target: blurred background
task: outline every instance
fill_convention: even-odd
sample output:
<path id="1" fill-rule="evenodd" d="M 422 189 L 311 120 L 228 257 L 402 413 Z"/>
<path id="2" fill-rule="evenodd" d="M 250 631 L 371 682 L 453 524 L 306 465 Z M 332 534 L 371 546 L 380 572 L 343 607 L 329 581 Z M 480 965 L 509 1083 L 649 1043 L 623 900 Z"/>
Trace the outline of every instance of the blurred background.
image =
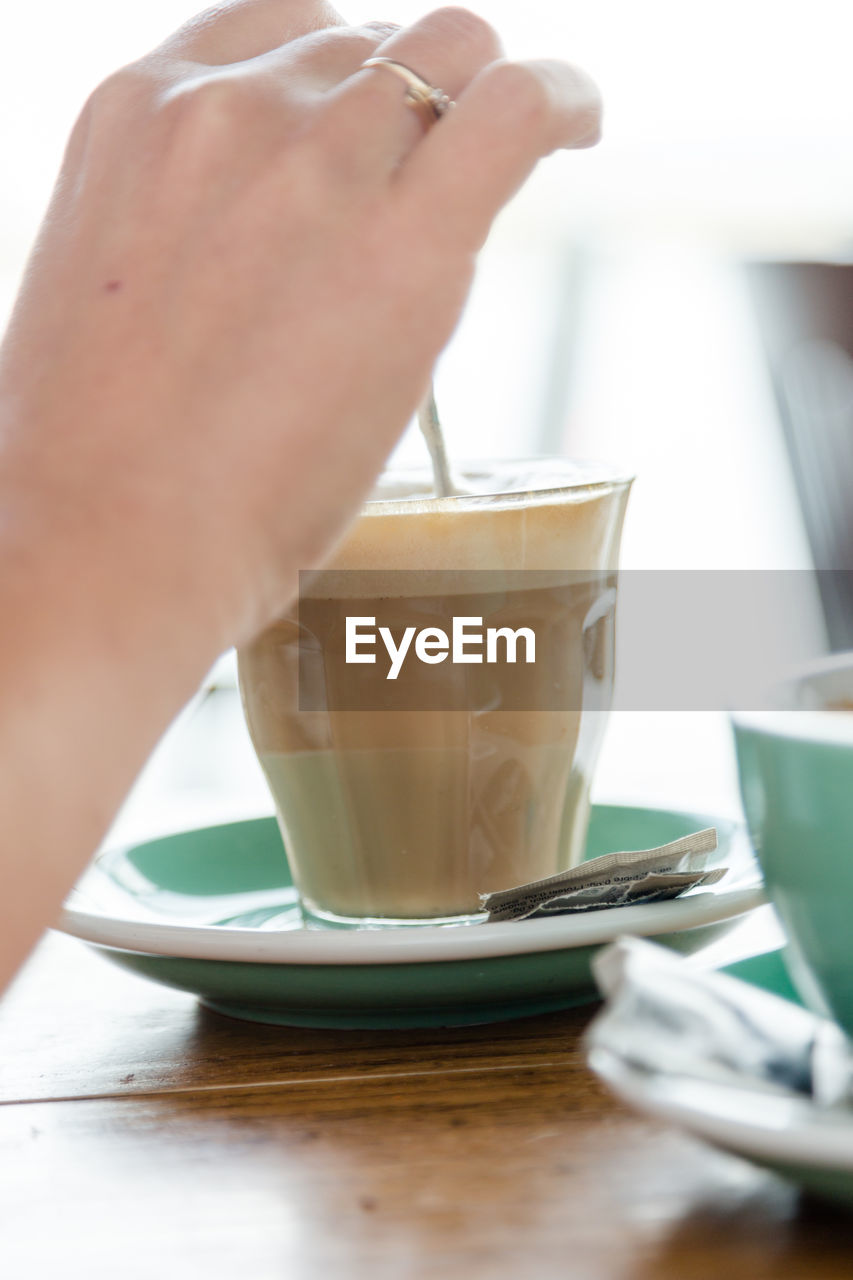
<path id="1" fill-rule="evenodd" d="M 719 0 L 686 4 L 677 0 L 603 0 L 579 6 L 557 0 L 475 0 L 469 6 L 499 28 L 509 55 L 562 57 L 583 65 L 600 83 L 606 104 L 605 139 L 597 150 L 550 157 L 501 217 L 485 250 L 468 310 L 436 373 L 437 396 L 452 451 L 459 457 L 557 452 L 616 460 L 638 473 L 625 532 L 623 564 L 627 568 L 845 570 L 853 566 L 853 113 L 853 7 L 848 0 Z M 0 60 L 0 320 L 7 314 L 73 118 L 95 82 L 156 43 L 195 10 L 180 0 L 150 0 L 135 6 L 101 0 L 14 6 L 6 18 Z M 212 677 L 212 688 L 165 741 L 124 816 L 124 824 L 175 825 L 167 793 L 179 791 L 183 806 L 197 791 L 206 816 L 220 802 L 252 811 L 267 800 L 241 727 L 229 660 Z M 612 728 L 600 769 L 598 790 L 646 800 L 677 793 L 684 805 L 736 806 L 725 717 L 622 714 Z M 853 609 L 844 573 L 824 575 L 790 636 L 790 659 L 853 645 Z M 431 6 L 391 0 L 378 12 L 358 0 L 345 11 L 351 22 L 378 17 L 408 23 Z M 186 747 L 187 722 L 219 715 L 215 752 Z M 410 430 L 397 451 L 404 458 L 421 457 L 421 440 Z"/>

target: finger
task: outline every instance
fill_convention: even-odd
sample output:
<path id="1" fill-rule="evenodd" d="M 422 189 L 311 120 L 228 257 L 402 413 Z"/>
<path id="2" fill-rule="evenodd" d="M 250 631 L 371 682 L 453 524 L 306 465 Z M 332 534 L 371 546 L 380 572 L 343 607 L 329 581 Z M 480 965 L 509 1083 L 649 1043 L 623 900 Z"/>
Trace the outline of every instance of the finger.
<path id="1" fill-rule="evenodd" d="M 471 83 L 456 105 L 410 155 L 399 176 L 400 199 L 411 203 L 413 216 L 429 216 L 430 235 L 440 235 L 461 248 L 476 249 L 484 242 L 494 216 L 520 186 L 541 157 L 559 148 L 581 148 L 594 145 L 600 137 L 601 101 L 596 85 L 584 72 L 562 63 L 549 61 L 503 62 L 490 63 Z"/>
<path id="2" fill-rule="evenodd" d="M 344 21 L 327 0 L 231 0 L 213 6 L 192 18 L 162 44 L 159 51 L 175 58 L 210 65 L 223 65 L 253 58 L 307 34 L 328 27 L 344 25 Z"/>
<path id="3" fill-rule="evenodd" d="M 406 102 L 406 84 L 397 74 L 381 66 L 359 71 L 328 96 L 324 111 L 328 134 L 343 149 L 361 161 L 367 169 L 389 173 L 399 161 L 424 135 L 425 125 L 418 112 Z M 487 22 L 465 9 L 445 8 L 430 13 L 410 27 L 398 31 L 378 47 L 372 55 L 399 61 L 427 82 L 456 98 L 480 71 L 503 53 L 499 38 Z"/>

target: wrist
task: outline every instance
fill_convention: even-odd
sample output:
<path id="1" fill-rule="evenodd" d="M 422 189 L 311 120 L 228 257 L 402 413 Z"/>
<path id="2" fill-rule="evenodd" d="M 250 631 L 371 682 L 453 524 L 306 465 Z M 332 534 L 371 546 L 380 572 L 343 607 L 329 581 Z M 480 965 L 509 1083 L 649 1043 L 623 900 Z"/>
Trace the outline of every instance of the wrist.
<path id="1" fill-rule="evenodd" d="M 111 522 L 91 507 L 72 516 L 32 485 L 16 485 L 7 475 L 0 475 L 0 615 L 14 622 L 0 631 L 0 679 L 7 692 L 21 668 L 40 670 L 43 684 L 54 683 L 58 671 L 66 672 L 70 680 L 101 691 L 102 698 L 125 700 L 131 688 L 147 687 L 145 696 L 152 720 L 164 724 L 190 694 L 223 647 L 219 632 L 194 605 L 188 583 L 151 532 L 131 539 L 120 521 Z"/>

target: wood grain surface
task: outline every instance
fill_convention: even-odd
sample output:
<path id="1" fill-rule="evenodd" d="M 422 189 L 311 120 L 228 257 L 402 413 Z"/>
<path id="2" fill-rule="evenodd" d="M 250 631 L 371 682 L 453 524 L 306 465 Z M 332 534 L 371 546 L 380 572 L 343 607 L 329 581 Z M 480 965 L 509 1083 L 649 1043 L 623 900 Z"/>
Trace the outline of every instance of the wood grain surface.
<path id="1" fill-rule="evenodd" d="M 250 1026 L 199 1010 L 192 999 L 115 970 L 74 940 L 50 935 L 0 1006 L 0 1098 L 0 1272 L 4 1277 L 169 1278 L 418 1278 L 630 1280 L 834 1280 L 853 1275 L 853 1218 L 806 1200 L 783 1181 L 664 1127 L 630 1115 L 606 1096 L 584 1065 L 579 1039 L 591 1011 L 587 1009 L 474 1029 L 342 1033 Z"/>

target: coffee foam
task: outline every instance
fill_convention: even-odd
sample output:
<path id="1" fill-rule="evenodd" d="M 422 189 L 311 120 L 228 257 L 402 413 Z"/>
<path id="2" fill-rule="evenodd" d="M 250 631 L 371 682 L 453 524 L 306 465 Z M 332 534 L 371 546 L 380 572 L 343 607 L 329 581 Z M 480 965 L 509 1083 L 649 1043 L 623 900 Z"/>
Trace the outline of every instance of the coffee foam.
<path id="1" fill-rule="evenodd" d="M 436 498 L 430 494 L 430 478 L 426 472 L 399 472 L 383 477 L 371 501 L 316 580 L 302 585 L 311 595 L 327 597 L 410 593 L 398 578 L 383 582 L 382 573 L 419 572 L 419 590 L 429 591 L 429 575 L 441 574 L 438 592 L 477 589 L 461 581 L 448 588 L 447 574 L 488 571 L 516 574 L 534 570 L 560 574 L 615 569 L 619 539 L 630 480 L 607 468 L 558 460 L 546 463 L 533 461 L 480 468 L 466 467 L 459 473 L 469 492 L 462 496 Z M 370 572 L 362 588 L 357 579 L 357 572 Z"/>

